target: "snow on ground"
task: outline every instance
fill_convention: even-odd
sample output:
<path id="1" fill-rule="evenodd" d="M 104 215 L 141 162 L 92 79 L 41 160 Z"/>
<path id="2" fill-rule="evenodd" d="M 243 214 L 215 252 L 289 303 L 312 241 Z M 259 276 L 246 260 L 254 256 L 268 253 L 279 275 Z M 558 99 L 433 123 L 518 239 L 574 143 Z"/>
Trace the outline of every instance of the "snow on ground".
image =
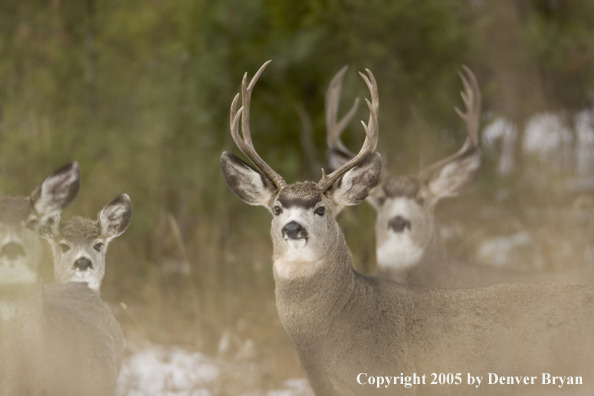
<path id="1" fill-rule="evenodd" d="M 139 347 L 132 345 L 128 346 L 130 353 L 125 357 L 119 377 L 118 396 L 210 396 L 216 394 L 221 381 L 229 380 L 223 376 L 230 368 L 230 363 L 211 358 L 199 352 L 191 352 L 180 347 L 172 346 L 166 346 L 146 343 Z M 266 392 L 259 389 L 254 389 L 242 394 L 242 396 L 314 396 L 306 379 L 289 379 L 284 382 L 282 388 Z"/>
<path id="2" fill-rule="evenodd" d="M 122 396 L 174 396 L 210 396 L 211 392 L 207 388 L 208 384 L 214 381 L 219 375 L 219 368 L 213 360 L 205 355 L 197 352 L 190 352 L 178 347 L 167 347 L 149 344 L 142 347 L 135 351 L 125 359 L 120 373 L 118 394 Z"/>

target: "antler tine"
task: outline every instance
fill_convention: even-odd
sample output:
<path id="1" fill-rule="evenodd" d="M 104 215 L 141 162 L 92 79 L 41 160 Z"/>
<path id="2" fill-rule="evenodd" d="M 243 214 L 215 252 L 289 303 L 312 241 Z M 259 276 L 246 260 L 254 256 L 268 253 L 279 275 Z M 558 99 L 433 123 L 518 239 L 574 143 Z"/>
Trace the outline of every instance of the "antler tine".
<path id="1" fill-rule="evenodd" d="M 478 145 L 478 135 L 480 116 L 481 98 L 480 91 L 477 80 L 473 72 L 467 67 L 463 65 L 463 69 L 466 75 L 460 72 L 458 73 L 463 83 L 464 89 L 461 94 L 463 100 L 467 111 L 464 113 L 456 107 L 454 108 L 457 113 L 466 123 L 468 135 L 464 146 L 477 147 Z"/>
<path id="2" fill-rule="evenodd" d="M 344 66 L 336 74 L 331 81 L 326 94 L 325 104 L 327 135 L 327 143 L 328 147 L 337 149 L 352 158 L 355 154 L 348 150 L 340 139 L 342 133 L 355 114 L 359 104 L 359 98 L 356 98 L 353 105 L 346 115 L 337 123 L 338 110 L 343 78 L 349 66 Z"/>
<path id="3" fill-rule="evenodd" d="M 233 139 L 237 146 L 263 174 L 279 188 L 286 185 L 284 179 L 269 166 L 257 153 L 253 145 L 249 126 L 251 93 L 258 79 L 266 67 L 271 61 L 269 60 L 263 64 L 250 81 L 249 86 L 247 83 L 247 73 L 245 73 L 242 82 L 242 90 L 241 94 L 243 106 L 236 112 L 236 108 L 239 95 L 236 95 L 231 105 L 230 116 L 230 128 Z M 239 121 L 241 117 L 241 137 L 238 131 Z"/>
<path id="4" fill-rule="evenodd" d="M 367 133 L 368 128 L 372 127 L 372 133 L 374 133 L 373 139 L 368 143 L 373 144 L 371 151 L 375 151 L 378 141 L 379 126 L 378 124 L 379 98 L 376 81 L 373 75 L 369 69 L 365 69 L 371 78 L 369 80 L 367 76 L 360 72 L 359 73 L 364 80 L 370 91 L 372 98 L 372 103 L 367 98 L 365 100 L 370 110 L 370 115 L 369 120 L 366 126 L 363 121 L 361 121 Z"/>
<path id="5" fill-rule="evenodd" d="M 326 191 L 330 187 L 347 172 L 361 163 L 368 154 L 374 151 L 377 145 L 379 128 L 378 125 L 379 98 L 376 80 L 370 70 L 366 68 L 369 78 L 360 72 L 361 75 L 369 89 L 371 94 L 371 102 L 366 99 L 366 102 L 370 111 L 370 117 L 368 123 L 361 121 L 365 131 L 366 137 L 362 147 L 359 153 L 346 163 L 328 175 L 323 174 L 322 179 L 317 183 L 322 191 Z"/>
<path id="6" fill-rule="evenodd" d="M 478 149 L 479 140 L 478 136 L 480 116 L 481 98 L 480 91 L 477 80 L 473 72 L 467 67 L 463 65 L 463 69 L 465 73 L 458 72 L 465 90 L 460 92 L 466 108 L 464 113 L 456 107 L 454 108 L 457 113 L 465 122 L 467 129 L 467 136 L 463 146 L 458 152 L 435 163 L 421 170 L 419 174 L 420 180 L 425 180 L 431 176 L 434 171 L 442 167 L 452 161 Z"/>

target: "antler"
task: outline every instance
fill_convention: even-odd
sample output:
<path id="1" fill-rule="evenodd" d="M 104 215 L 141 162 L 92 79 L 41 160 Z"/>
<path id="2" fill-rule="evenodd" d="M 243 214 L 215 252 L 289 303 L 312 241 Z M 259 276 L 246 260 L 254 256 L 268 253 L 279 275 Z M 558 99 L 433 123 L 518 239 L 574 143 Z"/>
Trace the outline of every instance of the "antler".
<path id="1" fill-rule="evenodd" d="M 480 91 L 476 77 L 470 69 L 463 65 L 463 69 L 465 72 L 468 79 L 460 72 L 458 73 L 464 85 L 464 90 L 461 95 L 467 110 L 464 114 L 456 107 L 454 108 L 457 113 L 464 121 L 466 123 L 468 135 L 465 144 L 469 143 L 473 147 L 478 147 L 478 134 L 480 117 L 481 97 Z"/>
<path id="2" fill-rule="evenodd" d="M 372 101 L 365 99 L 370 111 L 370 116 L 367 124 L 361 121 L 366 133 L 366 137 L 362 147 L 359 153 L 346 163 L 328 175 L 322 174 L 322 179 L 318 182 L 318 186 L 322 191 L 326 191 L 330 187 L 347 172 L 361 163 L 367 155 L 375 150 L 377 145 L 379 128 L 378 123 L 379 99 L 377 85 L 374 77 L 370 70 L 366 68 L 369 78 L 361 72 L 358 72 L 364 80 L 370 91 Z M 338 75 L 338 81 L 341 77 L 340 72 L 345 73 L 341 70 Z M 347 70 L 343 68 L 344 72 Z M 338 126 L 342 124 L 341 122 Z"/>
<path id="3" fill-rule="evenodd" d="M 348 66 L 344 66 L 332 79 L 328 88 L 325 100 L 326 128 L 327 128 L 327 144 L 330 149 L 336 149 L 342 152 L 350 158 L 356 155 L 347 149 L 340 139 L 340 136 L 353 117 L 358 107 L 359 102 L 359 98 L 356 98 L 353 105 L 347 114 L 337 123 L 337 116 L 342 85 L 344 75 L 348 69 Z"/>
<path id="4" fill-rule="evenodd" d="M 456 107 L 454 108 L 457 113 L 465 122 L 467 129 L 467 136 L 463 146 L 458 152 L 451 156 L 445 158 L 427 167 L 420 171 L 419 176 L 422 181 L 426 181 L 434 172 L 434 171 L 459 158 L 462 158 L 478 149 L 478 136 L 480 116 L 481 98 L 480 91 L 476 77 L 470 69 L 463 65 L 463 69 L 465 74 L 458 72 L 463 84 L 465 90 L 460 92 L 466 108 L 464 113 Z"/>
<path id="5" fill-rule="evenodd" d="M 262 73 L 266 67 L 271 61 L 269 60 L 263 64 L 253 77 L 248 86 L 247 81 L 247 71 L 244 75 L 242 82 L 242 90 L 241 94 L 242 100 L 242 107 L 236 111 L 237 102 L 239 98 L 239 94 L 236 95 L 231 105 L 230 114 L 230 128 L 233 139 L 237 146 L 264 175 L 279 189 L 287 184 L 284 179 L 267 164 L 261 158 L 257 153 L 252 142 L 249 124 L 251 94 L 256 83 Z M 241 136 L 239 135 L 238 126 L 240 117 L 242 122 L 241 129 Z"/>

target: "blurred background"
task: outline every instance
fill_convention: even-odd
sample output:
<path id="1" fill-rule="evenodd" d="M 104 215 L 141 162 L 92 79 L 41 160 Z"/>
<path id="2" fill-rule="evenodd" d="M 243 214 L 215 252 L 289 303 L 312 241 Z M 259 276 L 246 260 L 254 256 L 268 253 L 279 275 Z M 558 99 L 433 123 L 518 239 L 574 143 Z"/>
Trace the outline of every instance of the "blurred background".
<path id="1" fill-rule="evenodd" d="M 388 160 L 391 173 L 409 174 L 458 150 L 465 138 L 465 127 L 452 108 L 463 106 L 459 93 L 462 87 L 457 72 L 465 64 L 476 73 L 483 96 L 481 135 L 484 159 L 477 181 L 460 197 L 441 203 L 437 210 L 451 254 L 460 258 L 525 270 L 562 270 L 591 264 L 594 196 L 594 2 L 557 0 L 308 0 L 293 2 L 277 0 L 153 0 L 149 1 L 81 0 L 4 0 L 0 4 L 0 187 L 3 194 L 28 195 L 50 171 L 74 159 L 80 162 L 84 182 L 79 197 L 63 217 L 78 215 L 93 217 L 114 196 L 128 192 L 134 204 L 134 218 L 128 231 L 110 245 L 102 294 L 126 330 L 131 363 L 149 346 L 175 346 L 194 364 L 191 356 L 215 363 L 215 375 L 186 380 L 194 389 L 219 395 L 259 394 L 288 385 L 285 380 L 305 376 L 276 315 L 271 265 L 270 218 L 265 209 L 246 206 L 226 187 L 218 163 L 223 149 L 239 153 L 229 135 L 229 107 L 246 70 L 251 77 L 265 60 L 273 59 L 253 93 L 251 123 L 255 146 L 262 157 L 289 182 L 319 179 L 325 153 L 324 94 L 331 77 L 344 65 L 350 65 L 342 95 L 342 115 L 355 98 L 369 95 L 356 71 L 370 68 L 377 80 L 381 97 L 379 150 Z M 364 204 L 344 211 L 340 219 L 359 271 L 375 273 L 374 209 Z M 358 119 L 368 120 L 368 110 L 362 105 L 343 139 L 353 151 L 359 148 L 364 136 Z M 128 367 L 121 394 L 142 394 L 138 371 Z M 137 361 L 173 362 L 172 354 L 162 351 Z M 177 386 L 172 376 L 166 386 L 174 395 Z M 46 281 L 52 281 L 49 264 L 44 271 Z"/>

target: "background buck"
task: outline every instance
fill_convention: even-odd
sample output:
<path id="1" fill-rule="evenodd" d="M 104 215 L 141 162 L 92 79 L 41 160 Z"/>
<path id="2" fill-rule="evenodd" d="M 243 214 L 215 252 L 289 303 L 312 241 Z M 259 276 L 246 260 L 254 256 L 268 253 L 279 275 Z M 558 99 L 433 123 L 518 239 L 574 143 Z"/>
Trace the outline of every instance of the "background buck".
<path id="1" fill-rule="evenodd" d="M 371 191 L 367 200 L 377 212 L 375 231 L 377 264 L 380 275 L 410 284 L 443 288 L 466 288 L 492 285 L 502 283 L 535 282 L 551 280 L 564 281 L 584 281 L 593 279 L 592 270 L 588 268 L 560 273 L 529 273 L 464 262 L 451 257 L 447 252 L 434 211 L 437 204 L 441 199 L 456 196 L 460 190 L 474 179 L 481 165 L 481 154 L 478 137 L 481 101 L 480 92 L 476 78 L 470 69 L 463 65 L 464 73 L 459 73 L 465 90 L 460 93 L 466 107 L 466 112 L 455 109 L 466 125 L 467 137 L 461 149 L 456 153 L 422 169 L 417 175 L 396 176 L 389 173 L 385 161 L 377 188 Z M 332 79 L 326 95 L 327 159 L 331 170 L 341 166 L 354 156 L 341 141 L 340 136 L 357 111 L 358 99 L 347 114 L 337 123 L 337 117 L 341 88 L 344 75 L 347 70 L 346 65 Z"/>
<path id="2" fill-rule="evenodd" d="M 273 216 L 271 228 L 276 304 L 280 319 L 299 356 L 316 395 L 346 395 L 394 394 L 400 390 L 359 385 L 356 380 L 359 373 L 374 375 L 426 374 L 442 372 L 511 375 L 538 375 L 543 372 L 592 378 L 594 371 L 594 285 L 549 284 L 500 285 L 482 289 L 442 290 L 409 287 L 387 279 L 363 276 L 353 270 L 345 238 L 335 218 L 344 206 L 360 204 L 377 184 L 381 167 L 381 157 L 374 152 L 378 135 L 377 115 L 379 102 L 376 84 L 372 74 L 363 77 L 371 92 L 370 119 L 365 128 L 366 138 L 360 152 L 345 164 L 318 182 L 300 182 L 289 185 L 254 150 L 249 127 L 250 98 L 255 83 L 266 66 L 266 62 L 247 85 L 247 73 L 242 82 L 242 108 L 236 110 L 239 94 L 231 105 L 231 134 L 237 146 L 262 173 L 251 168 L 232 153 L 223 152 L 221 166 L 227 185 L 240 198 L 248 204 L 265 206 Z M 409 389 L 410 394 L 477 394 L 472 386 L 425 385 Z M 479 394 L 500 394 L 512 390 L 504 385 L 484 386 Z M 591 381 L 578 389 L 593 391 L 594 385 Z M 241 137 L 238 131 L 240 117 L 242 125 Z M 573 390 L 562 388 L 565 395 Z"/>
<path id="3" fill-rule="evenodd" d="M 97 221 L 77 216 L 67 220 L 60 220 L 60 213 L 53 217 L 51 223 L 40 233 L 50 244 L 54 261 L 54 278 L 56 282 L 63 284 L 70 282 L 80 282 L 85 283 L 98 294 L 105 274 L 105 261 L 108 245 L 115 238 L 119 236 L 127 229 L 132 217 L 132 204 L 128 195 L 121 194 L 108 203 L 98 214 Z"/>
<path id="4" fill-rule="evenodd" d="M 119 326 L 108 307 L 101 300 L 97 294 L 83 284 L 54 285 L 42 286 L 38 276 L 38 268 L 41 260 L 42 242 L 37 232 L 50 224 L 55 217 L 73 201 L 77 194 L 80 183 L 79 167 L 76 161 L 56 171 L 48 176 L 30 197 L 4 197 L 0 199 L 0 232 L 2 244 L 0 248 L 0 283 L 2 318 L 0 329 L 0 395 L 9 396 L 40 394 L 69 396 L 80 395 L 114 395 L 123 349 L 123 337 Z"/>

